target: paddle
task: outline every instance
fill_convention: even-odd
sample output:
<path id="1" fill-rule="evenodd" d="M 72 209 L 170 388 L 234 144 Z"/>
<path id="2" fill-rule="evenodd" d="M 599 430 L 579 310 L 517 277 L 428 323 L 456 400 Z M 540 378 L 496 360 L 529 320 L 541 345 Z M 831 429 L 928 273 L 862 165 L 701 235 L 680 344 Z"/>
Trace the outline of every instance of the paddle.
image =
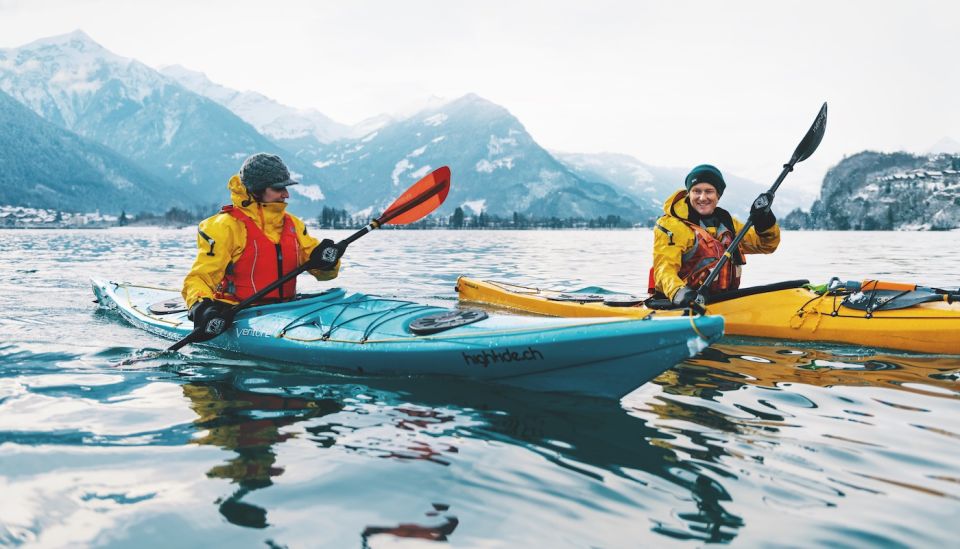
<path id="1" fill-rule="evenodd" d="M 863 310 L 870 312 L 874 310 L 891 310 L 908 308 L 920 304 L 941 301 L 945 301 L 949 304 L 960 300 L 960 289 L 954 291 L 920 286 L 915 284 L 891 282 L 875 280 L 866 280 L 862 282 L 850 281 L 841 284 L 837 278 L 837 288 L 846 290 L 851 293 L 844 299 L 844 304 L 851 308 Z"/>
<path id="2" fill-rule="evenodd" d="M 824 102 L 812 125 L 797 147 L 788 163 L 784 165 L 781 173 L 773 185 L 767 192 L 773 196 L 787 175 L 792 171 L 795 164 L 808 158 L 814 153 L 824 136 L 827 117 L 827 103 Z M 731 250 L 735 249 L 748 231 L 753 225 L 753 221 L 748 219 L 720 258 L 707 277 L 697 290 L 695 300 L 698 304 L 702 299 L 702 294 L 706 292 L 719 273 L 724 264 L 731 259 Z M 762 193 L 757 201 L 764 197 Z"/>
<path id="3" fill-rule="evenodd" d="M 341 256 L 347 246 L 368 233 L 388 223 L 399 225 L 415 222 L 432 212 L 443 203 L 449 191 L 450 179 L 450 169 L 443 165 L 414 184 L 391 204 L 379 217 L 357 232 L 336 244 Z M 304 264 L 286 274 L 230 309 L 226 316 L 231 319 L 238 312 L 250 306 L 291 279 L 307 270 L 308 266 Z M 167 351 L 175 351 L 190 343 L 205 341 L 216 337 L 219 333 L 212 336 L 200 330 L 196 329 L 185 337 L 168 348 Z"/>

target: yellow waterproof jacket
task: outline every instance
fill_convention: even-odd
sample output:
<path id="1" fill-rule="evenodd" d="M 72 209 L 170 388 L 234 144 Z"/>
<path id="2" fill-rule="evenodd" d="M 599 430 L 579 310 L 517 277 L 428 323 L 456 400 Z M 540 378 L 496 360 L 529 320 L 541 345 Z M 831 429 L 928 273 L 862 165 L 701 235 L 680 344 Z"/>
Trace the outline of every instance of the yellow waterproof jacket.
<path id="1" fill-rule="evenodd" d="M 182 294 L 188 308 L 201 299 L 214 297 L 215 289 L 223 278 L 228 264 L 238 261 L 246 244 L 246 228 L 244 223 L 225 213 L 219 213 L 200 222 L 197 240 L 198 252 L 196 259 L 183 284 Z M 227 187 L 231 193 L 232 204 L 253 220 L 272 242 L 278 243 L 283 228 L 286 203 L 259 203 L 252 200 L 237 174 L 229 180 Z M 308 234 L 304 222 L 295 216 L 291 215 L 296 230 L 300 248 L 299 264 L 306 262 L 314 248 L 319 244 L 318 240 Z M 311 274 L 319 280 L 330 280 L 337 276 L 340 266 L 339 261 L 332 271 L 309 270 Z M 243 205 L 245 200 L 251 200 L 251 204 Z"/>
<path id="2" fill-rule="evenodd" d="M 683 254 L 692 249 L 695 243 L 695 233 L 683 220 L 689 219 L 689 205 L 686 199 L 687 191 L 682 189 L 675 192 L 664 204 L 664 215 L 659 218 L 654 226 L 653 265 L 653 273 L 656 290 L 672 299 L 675 293 L 686 284 L 677 274 L 681 267 Z M 780 241 L 780 227 L 776 224 L 759 235 L 753 226 L 744 236 L 739 245 L 740 252 L 747 254 L 769 254 L 776 250 Z M 734 233 L 738 235 L 744 224 L 731 215 Z M 716 235 L 716 229 L 711 227 L 707 229 L 711 234 Z"/>

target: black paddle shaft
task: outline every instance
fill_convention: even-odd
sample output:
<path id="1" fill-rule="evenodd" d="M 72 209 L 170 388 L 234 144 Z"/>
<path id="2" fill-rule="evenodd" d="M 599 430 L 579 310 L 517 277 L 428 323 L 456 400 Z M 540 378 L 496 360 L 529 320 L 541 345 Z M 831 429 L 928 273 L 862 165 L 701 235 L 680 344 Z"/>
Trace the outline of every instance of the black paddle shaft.
<path id="1" fill-rule="evenodd" d="M 376 219 L 352 235 L 340 241 L 336 246 L 341 249 L 341 253 L 347 246 L 371 231 L 375 230 L 398 216 L 409 211 L 438 193 L 448 182 L 444 180 L 438 182 L 414 198 L 409 202 L 395 209 L 389 209 Z M 308 267 L 306 263 L 299 266 L 233 307 L 233 314 L 251 305 L 293 278 L 306 271 Z"/>
<path id="2" fill-rule="evenodd" d="M 781 173 L 767 193 L 773 197 L 787 175 L 792 171 L 795 164 L 809 158 L 815 151 L 822 140 L 825 130 L 827 115 L 827 103 L 824 102 L 812 125 L 794 152 L 789 162 L 784 165 Z M 697 290 L 697 297 L 704 293 L 714 281 L 725 263 L 731 259 L 733 250 L 735 250 L 753 224 L 752 220 L 748 219 L 712 269 L 708 276 Z"/>
<path id="3" fill-rule="evenodd" d="M 337 245 L 342 251 L 350 244 L 366 234 L 376 229 L 400 215 L 407 212 L 420 205 L 440 192 L 445 186 L 449 185 L 449 180 L 441 180 L 406 203 L 394 209 L 390 208 L 379 217 L 352 235 L 340 241 Z M 304 263 L 231 308 L 228 314 L 231 319 L 240 311 L 248 307 L 293 278 L 304 272 L 308 269 L 308 264 Z M 210 338 L 195 330 L 168 348 L 167 351 L 176 351 L 186 345 L 197 341 L 201 341 Z"/>

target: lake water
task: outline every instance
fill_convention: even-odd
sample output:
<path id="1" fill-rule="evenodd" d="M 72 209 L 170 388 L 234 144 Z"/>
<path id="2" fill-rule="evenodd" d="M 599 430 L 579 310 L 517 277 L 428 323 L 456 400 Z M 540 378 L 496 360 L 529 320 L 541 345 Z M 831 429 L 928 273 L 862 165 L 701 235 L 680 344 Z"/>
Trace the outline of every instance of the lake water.
<path id="1" fill-rule="evenodd" d="M 568 547 L 701 546 L 709 542 L 756 546 L 953 546 L 960 505 L 960 358 L 902 354 L 835 345 L 803 345 L 765 340 L 726 339 L 614 403 L 449 381 L 345 378 L 278 363 L 239 359 L 195 348 L 118 368 L 115 362 L 169 345 L 96 308 L 87 279 L 94 277 L 178 287 L 194 256 L 195 229 L 126 228 L 82 231 L 0 231 L 0 545 L 78 546 L 391 547 Z M 348 289 L 455 306 L 458 274 L 568 288 L 596 285 L 637 294 L 646 286 L 652 234 L 642 231 L 379 231 L 350 247 L 338 284 Z M 776 255 L 748 258 L 745 286 L 805 277 L 817 281 L 874 277 L 955 288 L 960 285 L 956 252 L 959 233 L 868 233 L 786 232 Z M 320 289 L 325 285 L 301 276 L 301 289 Z"/>

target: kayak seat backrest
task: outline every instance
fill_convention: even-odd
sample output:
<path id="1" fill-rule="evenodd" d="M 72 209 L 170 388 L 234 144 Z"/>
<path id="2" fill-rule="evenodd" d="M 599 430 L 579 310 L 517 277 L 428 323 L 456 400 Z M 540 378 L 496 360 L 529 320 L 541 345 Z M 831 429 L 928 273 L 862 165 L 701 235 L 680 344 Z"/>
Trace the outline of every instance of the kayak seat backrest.
<path id="1" fill-rule="evenodd" d="M 658 310 L 664 310 L 679 309 L 684 307 L 675 305 L 670 299 L 653 297 L 650 297 L 643 302 L 643 305 L 649 309 Z"/>

